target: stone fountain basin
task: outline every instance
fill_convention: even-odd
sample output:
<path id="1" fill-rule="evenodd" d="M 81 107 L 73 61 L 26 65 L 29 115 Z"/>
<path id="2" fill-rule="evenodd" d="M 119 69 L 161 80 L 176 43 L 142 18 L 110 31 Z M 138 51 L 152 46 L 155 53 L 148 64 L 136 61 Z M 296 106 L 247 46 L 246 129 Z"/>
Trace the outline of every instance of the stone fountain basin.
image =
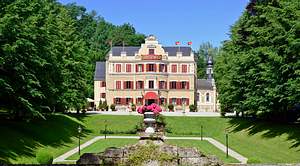
<path id="1" fill-rule="evenodd" d="M 145 117 L 144 122 L 149 123 L 155 123 L 157 121 L 155 119 L 151 118 L 146 118 Z"/>

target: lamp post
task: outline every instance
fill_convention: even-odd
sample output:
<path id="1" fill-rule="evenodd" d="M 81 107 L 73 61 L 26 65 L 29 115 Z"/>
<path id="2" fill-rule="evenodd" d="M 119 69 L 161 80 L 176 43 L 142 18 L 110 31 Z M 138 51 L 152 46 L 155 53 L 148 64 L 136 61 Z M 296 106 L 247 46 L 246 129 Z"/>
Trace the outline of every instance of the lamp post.
<path id="1" fill-rule="evenodd" d="M 105 138 L 106 140 L 107 132 L 107 120 L 105 120 Z"/>
<path id="2" fill-rule="evenodd" d="M 225 129 L 225 133 L 226 143 L 226 158 L 228 158 L 228 131 L 229 130 Z"/>
<path id="3" fill-rule="evenodd" d="M 201 124 L 201 142 L 203 139 L 203 126 Z"/>
<path id="4" fill-rule="evenodd" d="M 80 135 L 82 131 L 82 129 L 79 125 L 78 130 L 78 146 L 79 144 L 78 149 L 78 153 L 80 157 Z"/>

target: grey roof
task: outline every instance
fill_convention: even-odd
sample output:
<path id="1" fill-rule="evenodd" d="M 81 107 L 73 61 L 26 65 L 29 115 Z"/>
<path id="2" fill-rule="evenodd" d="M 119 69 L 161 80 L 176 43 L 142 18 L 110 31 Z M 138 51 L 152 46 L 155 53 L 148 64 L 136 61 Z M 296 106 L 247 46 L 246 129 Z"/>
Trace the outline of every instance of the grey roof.
<path id="1" fill-rule="evenodd" d="M 125 48 L 121 47 L 112 47 L 112 55 L 115 56 L 121 56 L 121 52 L 123 51 L 126 52 L 126 56 L 134 56 L 136 52 L 139 52 L 137 51 L 141 48 L 139 47 L 123 47 Z"/>
<path id="2" fill-rule="evenodd" d="M 212 81 L 213 80 L 207 79 L 197 79 L 197 91 L 198 89 L 201 90 L 213 90 Z"/>
<path id="3" fill-rule="evenodd" d="M 191 51 L 191 47 L 187 47 L 186 46 L 182 47 L 178 48 L 180 47 L 164 47 L 162 48 L 166 51 L 164 52 L 168 52 L 168 56 L 176 56 L 176 54 L 178 51 L 182 52 L 182 56 L 190 56 L 192 49 Z"/>
<path id="4" fill-rule="evenodd" d="M 141 47 L 112 47 L 111 51 L 113 56 L 121 56 L 121 52 L 123 51 L 126 52 L 126 56 L 134 56 L 136 52 L 138 52 L 140 48 Z M 176 56 L 176 54 L 178 51 L 182 52 L 182 56 L 190 56 L 192 50 L 191 47 L 187 47 L 185 46 L 178 48 L 180 47 L 176 47 L 172 46 L 174 47 L 164 47 L 162 48 L 166 51 L 164 52 L 168 52 L 169 57 L 170 56 Z"/>
<path id="5" fill-rule="evenodd" d="M 96 81 L 104 81 L 105 79 L 106 67 L 106 63 L 104 62 L 96 62 L 96 66 L 95 70 L 94 79 Z"/>

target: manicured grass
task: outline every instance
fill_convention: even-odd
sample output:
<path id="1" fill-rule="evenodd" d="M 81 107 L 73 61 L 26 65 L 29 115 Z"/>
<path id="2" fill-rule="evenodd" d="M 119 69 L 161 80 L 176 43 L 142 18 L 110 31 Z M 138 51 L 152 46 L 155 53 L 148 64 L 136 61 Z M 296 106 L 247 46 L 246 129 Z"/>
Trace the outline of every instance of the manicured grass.
<path id="1" fill-rule="evenodd" d="M 167 140 L 166 143 L 179 146 L 188 147 L 195 147 L 206 155 L 214 155 L 216 156 L 226 163 L 237 163 L 239 162 L 235 159 L 229 156 L 229 158 L 226 158 L 226 154 L 215 147 L 208 142 L 207 141 L 203 141 L 183 140 Z M 81 150 L 82 154 L 85 153 L 98 153 L 104 151 L 106 148 L 111 147 L 121 147 L 123 146 L 132 144 L 137 143 L 136 139 L 104 139 L 98 141 L 91 145 Z M 69 160 L 77 160 L 80 158 L 79 157 L 78 153 L 77 153 L 66 159 Z"/>
<path id="2" fill-rule="evenodd" d="M 98 153 L 104 151 L 106 148 L 111 147 L 122 147 L 122 146 L 134 144 L 138 142 L 138 140 L 136 139 L 102 139 L 85 148 L 81 151 L 83 155 L 83 153 Z M 79 158 L 78 152 L 67 159 L 68 160 L 78 160 Z"/>
<path id="3" fill-rule="evenodd" d="M 167 140 L 166 143 L 179 146 L 186 147 L 193 147 L 197 148 L 200 152 L 202 152 L 206 155 L 214 155 L 218 157 L 221 160 L 226 163 L 239 163 L 239 161 L 229 156 L 230 157 L 226 158 L 226 154 L 220 150 L 218 149 L 207 141 L 193 140 Z"/>
<path id="4" fill-rule="evenodd" d="M 189 117 L 166 117 L 169 126 L 173 132 L 167 135 L 172 136 L 185 135 L 196 136 L 200 136 L 200 126 L 203 125 L 203 136 L 211 137 L 216 139 L 225 144 L 225 129 L 227 129 L 229 133 L 229 147 L 248 158 L 249 163 L 300 163 L 300 124 L 277 124 L 269 122 L 262 122 L 249 119 L 233 118 L 211 118 Z"/>
<path id="5" fill-rule="evenodd" d="M 56 157 L 77 146 L 78 141 L 78 137 L 77 129 L 79 125 L 83 125 L 82 143 L 87 141 L 103 132 L 106 120 L 108 130 L 115 135 L 134 135 L 135 125 L 143 118 L 140 116 L 123 116 L 101 115 L 65 115 L 57 114 L 49 117 L 45 120 L 36 120 L 29 122 L 16 122 L 8 120 L 0 120 L 0 127 L 1 134 L 0 141 L 0 163 L 13 163 L 32 164 L 36 163 L 35 156 L 37 150 L 44 148 L 50 152 Z M 293 163 L 300 162 L 300 124 L 277 124 L 265 122 L 261 122 L 248 119 L 225 118 L 183 117 L 166 117 L 167 124 L 171 129 L 171 133 L 166 134 L 169 136 L 200 136 L 200 126 L 203 125 L 203 136 L 211 137 L 216 139 L 225 144 L 225 129 L 229 130 L 229 146 L 236 151 L 248 158 L 249 162 L 258 163 Z"/>

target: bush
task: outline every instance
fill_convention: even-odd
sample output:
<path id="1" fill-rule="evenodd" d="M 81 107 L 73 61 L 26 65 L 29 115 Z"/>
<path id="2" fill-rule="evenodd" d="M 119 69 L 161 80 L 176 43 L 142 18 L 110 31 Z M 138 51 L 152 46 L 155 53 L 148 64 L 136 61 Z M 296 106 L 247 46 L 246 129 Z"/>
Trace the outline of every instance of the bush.
<path id="1" fill-rule="evenodd" d="M 107 101 L 105 100 L 102 105 L 102 110 L 105 111 L 103 110 L 108 111 L 109 107 L 107 104 Z"/>
<path id="2" fill-rule="evenodd" d="M 168 107 L 169 111 L 174 111 L 174 105 L 173 104 L 169 104 Z"/>
<path id="3" fill-rule="evenodd" d="M 197 111 L 197 107 L 193 104 L 189 106 L 190 112 L 196 112 Z"/>
<path id="4" fill-rule="evenodd" d="M 115 106 L 115 104 L 111 104 L 110 107 L 110 108 L 112 111 L 116 111 Z"/>
<path id="5" fill-rule="evenodd" d="M 38 151 L 36 155 L 36 159 L 39 164 L 52 164 L 53 160 L 53 155 L 50 153 L 44 150 L 39 150 L 41 151 Z"/>
<path id="6" fill-rule="evenodd" d="M 136 105 L 134 104 L 131 105 L 131 109 L 134 113 L 136 110 Z"/>

